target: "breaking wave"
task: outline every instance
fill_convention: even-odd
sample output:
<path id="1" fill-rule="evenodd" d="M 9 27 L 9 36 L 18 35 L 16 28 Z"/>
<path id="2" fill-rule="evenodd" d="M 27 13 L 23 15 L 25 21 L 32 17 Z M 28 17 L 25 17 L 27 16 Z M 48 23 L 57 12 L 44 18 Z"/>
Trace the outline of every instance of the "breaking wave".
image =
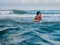
<path id="1" fill-rule="evenodd" d="M 33 22 L 33 17 L 34 19 L 35 14 L 31 15 L 32 14 L 28 15 L 30 14 L 25 14 L 21 15 L 23 14 L 17 15 L 19 14 L 15 15 L 17 14 L 10 14 L 8 15 L 0 15 L 0 19 L 8 19 L 13 20 L 19 22 Z M 60 15 L 58 14 L 51 14 L 53 15 L 49 14 L 42 14 L 42 18 L 41 22 L 60 22 Z"/>
<path id="2" fill-rule="evenodd" d="M 49 10 L 45 11 L 47 10 L 43 11 L 45 10 L 41 11 L 42 15 L 42 19 L 41 22 L 33 22 L 33 17 L 35 16 L 36 10 L 32 11 L 28 11 L 14 10 L 6 10 L 8 11 L 4 10 L 6 11 L 1 10 L 0 13 L 0 45 L 60 45 L 60 13 L 59 15 L 60 11 L 49 11 L 51 10 L 47 11 Z M 49 13 L 51 14 L 48 14 Z"/>
<path id="3" fill-rule="evenodd" d="M 36 14 L 37 11 L 39 11 L 43 14 L 60 14 L 60 10 L 0 10 L 0 14 Z"/>

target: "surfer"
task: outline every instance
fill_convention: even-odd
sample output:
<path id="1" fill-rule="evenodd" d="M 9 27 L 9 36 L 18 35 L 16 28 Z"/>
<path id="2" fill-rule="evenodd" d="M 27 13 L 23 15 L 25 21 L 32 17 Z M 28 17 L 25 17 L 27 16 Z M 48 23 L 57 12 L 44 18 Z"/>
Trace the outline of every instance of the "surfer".
<path id="1" fill-rule="evenodd" d="M 38 11 L 35 17 L 34 18 L 34 22 L 41 21 L 42 20 L 41 17 L 41 12 Z"/>

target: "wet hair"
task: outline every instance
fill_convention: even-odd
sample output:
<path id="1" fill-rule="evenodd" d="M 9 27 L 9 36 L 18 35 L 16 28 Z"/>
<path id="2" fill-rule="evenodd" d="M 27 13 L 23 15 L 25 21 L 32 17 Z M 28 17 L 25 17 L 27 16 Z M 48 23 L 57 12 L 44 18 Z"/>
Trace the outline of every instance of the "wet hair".
<path id="1" fill-rule="evenodd" d="M 41 12 L 39 11 L 37 11 L 36 15 L 41 14 Z"/>

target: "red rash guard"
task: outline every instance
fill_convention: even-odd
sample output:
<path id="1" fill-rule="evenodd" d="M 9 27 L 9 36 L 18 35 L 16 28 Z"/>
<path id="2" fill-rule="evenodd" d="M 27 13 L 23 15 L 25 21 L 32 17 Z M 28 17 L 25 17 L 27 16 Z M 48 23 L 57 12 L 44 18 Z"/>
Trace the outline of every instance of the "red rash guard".
<path id="1" fill-rule="evenodd" d="M 40 21 L 41 20 L 41 16 L 35 16 L 34 20 L 36 20 Z"/>

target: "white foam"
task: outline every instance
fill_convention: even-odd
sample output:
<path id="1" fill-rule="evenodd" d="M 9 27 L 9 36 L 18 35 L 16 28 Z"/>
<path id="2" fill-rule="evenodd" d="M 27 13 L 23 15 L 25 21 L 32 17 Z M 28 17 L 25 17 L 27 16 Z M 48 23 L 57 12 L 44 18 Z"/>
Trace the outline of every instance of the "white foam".
<path id="1" fill-rule="evenodd" d="M 30 43 L 37 44 L 46 45 L 50 45 L 43 42 L 32 42 Z"/>
<path id="2" fill-rule="evenodd" d="M 0 15 L 0 19 L 6 19 L 6 18 L 10 19 L 14 20 L 12 19 L 17 20 L 18 18 L 18 20 L 22 19 L 23 21 L 26 20 L 24 21 L 28 20 L 26 21 L 33 20 L 33 18 L 35 15 L 36 14 L 32 15 L 27 15 L 29 14 L 21 15 L 11 14 L 13 15 L 8 14 L 10 15 Z M 59 14 L 55 14 L 51 15 L 52 14 L 47 15 L 49 14 L 42 14 L 42 21 L 45 22 L 60 22 L 60 15 Z"/>
<path id="3" fill-rule="evenodd" d="M 4 28 L 0 28 L 0 31 L 3 31 L 10 28 L 17 28 L 15 27 L 6 27 Z"/>
<path id="4" fill-rule="evenodd" d="M 46 35 L 40 33 L 35 31 L 32 32 L 36 33 L 36 35 L 49 42 L 57 45 L 60 45 L 60 42 L 49 39 Z"/>
<path id="5" fill-rule="evenodd" d="M 31 31 L 27 31 L 27 30 L 26 31 L 20 32 L 18 34 L 14 34 L 9 37 L 10 39 L 13 39 L 13 40 L 10 40 L 10 43 L 14 43 L 15 44 L 15 43 L 20 43 L 33 37 L 28 36 L 28 37 L 27 36 L 25 37 L 23 36 L 23 38 L 21 38 L 21 36 L 23 34 Z M 18 36 L 20 36 L 19 38 Z M 32 31 L 32 30 L 31 30 Z M 27 37 L 27 38 L 26 38 Z"/>
<path id="6" fill-rule="evenodd" d="M 7 17 L 5 18 L 10 17 L 14 17 L 12 18 L 17 17 L 34 17 L 36 15 L 34 14 L 30 14 L 32 15 L 26 14 L 25 15 L 19 14 L 9 14 L 7 15 L 0 15 L 0 17 Z M 45 14 L 47 15 L 43 14 L 40 16 L 45 17 L 57 17 L 55 16 L 60 17 L 60 15 L 58 14 L 50 15 L 52 14 Z"/>
<path id="7" fill-rule="evenodd" d="M 11 11 L 0 11 L 0 13 L 1 15 L 6 14 L 11 14 L 9 13 L 13 14 L 13 12 Z"/>

